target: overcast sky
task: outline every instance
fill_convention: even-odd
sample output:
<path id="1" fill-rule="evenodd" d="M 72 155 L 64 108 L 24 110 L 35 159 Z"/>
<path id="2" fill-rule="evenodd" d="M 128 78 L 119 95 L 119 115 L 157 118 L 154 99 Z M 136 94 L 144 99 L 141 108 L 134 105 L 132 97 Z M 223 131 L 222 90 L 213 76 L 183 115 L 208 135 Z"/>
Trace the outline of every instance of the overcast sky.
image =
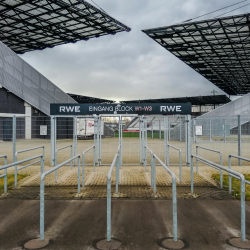
<path id="1" fill-rule="evenodd" d="M 220 95 L 225 93 L 208 81 L 147 36 L 140 30 L 172 25 L 227 6 L 242 1 L 230 0 L 118 0 L 94 0 L 99 6 L 105 10 L 108 14 L 131 28 L 131 32 L 122 32 L 115 35 L 110 35 L 70 44 L 58 46 L 51 49 L 29 52 L 20 56 L 27 62 L 65 92 L 119 101 L 152 98 L 182 97 L 187 96 L 210 95 L 214 88 Z M 240 4 L 196 20 L 209 19 L 236 8 L 250 3 L 249 0 Z M 225 15 L 226 16 L 250 12 L 250 5 Z M 88 3 L 94 4 L 89 0 Z"/>

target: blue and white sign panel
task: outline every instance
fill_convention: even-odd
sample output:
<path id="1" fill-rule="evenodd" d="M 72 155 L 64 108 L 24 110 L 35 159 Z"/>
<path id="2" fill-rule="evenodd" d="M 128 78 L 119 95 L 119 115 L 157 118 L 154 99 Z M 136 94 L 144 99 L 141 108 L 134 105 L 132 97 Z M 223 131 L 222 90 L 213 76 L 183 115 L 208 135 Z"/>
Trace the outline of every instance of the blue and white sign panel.
<path id="1" fill-rule="evenodd" d="M 125 114 L 138 114 L 140 115 L 149 114 L 147 115 L 154 114 L 170 115 L 177 114 L 183 115 L 186 114 L 191 114 L 191 103 L 131 103 L 127 104 L 50 104 L 50 115 L 83 115 L 104 114 L 108 114 L 112 115 L 116 114 L 120 115 Z"/>

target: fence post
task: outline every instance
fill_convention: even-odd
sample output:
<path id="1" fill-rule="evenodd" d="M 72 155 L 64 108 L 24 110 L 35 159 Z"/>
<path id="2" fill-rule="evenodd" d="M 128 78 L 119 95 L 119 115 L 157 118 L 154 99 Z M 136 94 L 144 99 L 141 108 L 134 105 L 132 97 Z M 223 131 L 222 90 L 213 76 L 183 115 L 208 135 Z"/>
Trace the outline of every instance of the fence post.
<path id="1" fill-rule="evenodd" d="M 107 179 L 107 241 L 111 241 L 111 180 Z"/>
<path id="2" fill-rule="evenodd" d="M 161 121 L 159 119 L 159 139 L 161 139 Z"/>
<path id="3" fill-rule="evenodd" d="M 51 151 L 50 153 L 51 157 L 51 166 L 54 166 L 55 164 L 55 125 L 54 127 L 55 117 L 53 116 L 49 117 L 52 119 L 50 119 L 51 121 L 50 123 L 51 127 L 50 125 L 51 129 L 51 145 L 50 150 L 51 148 L 50 152 Z"/>
<path id="4" fill-rule="evenodd" d="M 78 194 L 80 194 L 80 173 L 81 175 L 80 166 L 80 155 L 78 158 Z M 83 172 L 82 174 L 83 178 L 84 178 Z"/>
<path id="5" fill-rule="evenodd" d="M 40 239 L 41 241 L 44 240 L 44 180 L 43 176 L 41 176 L 40 187 Z"/>
<path id="6" fill-rule="evenodd" d="M 223 141 L 226 142 L 226 119 L 223 119 L 224 124 L 223 127 L 224 125 L 223 136 Z"/>
<path id="7" fill-rule="evenodd" d="M 84 188 L 85 184 L 85 154 L 83 154 L 82 157 L 82 188 Z"/>
<path id="8" fill-rule="evenodd" d="M 118 156 L 119 154 L 118 152 L 117 157 L 115 165 L 116 163 L 116 194 L 118 194 L 118 190 L 119 178 L 119 171 L 120 167 L 119 164 L 120 166 L 119 162 L 120 158 L 119 160 L 120 157 Z"/>
<path id="9" fill-rule="evenodd" d="M 73 156 L 76 156 L 77 154 L 77 117 L 74 117 L 73 120 Z M 76 158 L 74 161 L 74 165 L 76 165 Z"/>
<path id="10" fill-rule="evenodd" d="M 12 131 L 12 135 L 13 151 L 13 162 L 17 161 L 16 160 L 15 153 L 16 155 L 16 116 L 13 116 Z"/>
<path id="11" fill-rule="evenodd" d="M 209 120 L 209 142 L 213 141 L 212 140 L 212 122 L 210 118 Z"/>
<path id="12" fill-rule="evenodd" d="M 119 160 L 120 158 L 120 164 L 118 165 L 122 165 L 122 156 L 123 148 L 122 150 L 123 136 L 123 131 L 122 118 L 121 119 L 121 126 L 120 124 L 121 128 L 121 135 L 120 150 L 120 155 Z"/>
<path id="13" fill-rule="evenodd" d="M 153 122 L 151 122 L 151 137 L 153 140 Z"/>
<path id="14" fill-rule="evenodd" d="M 193 119 L 193 142 L 196 143 L 196 119 Z"/>
<path id="15" fill-rule="evenodd" d="M 190 166 L 191 159 L 192 149 L 191 133 L 191 115 L 187 115 L 187 149 L 186 153 L 187 157 L 186 156 L 187 161 L 187 165 Z"/>
<path id="16" fill-rule="evenodd" d="M 168 142 L 168 117 L 166 116 L 164 116 L 164 148 L 165 162 L 164 162 L 166 166 L 167 162 L 167 158 L 168 146 L 167 148 Z"/>
<path id="17" fill-rule="evenodd" d="M 238 115 L 238 156 L 241 156 L 241 117 L 242 116 Z M 238 165 L 241 166 L 242 164 L 241 159 L 238 159 Z"/>
<path id="18" fill-rule="evenodd" d="M 182 117 L 179 118 L 180 124 L 179 122 L 180 132 L 180 140 L 179 140 L 181 143 L 182 131 Z"/>

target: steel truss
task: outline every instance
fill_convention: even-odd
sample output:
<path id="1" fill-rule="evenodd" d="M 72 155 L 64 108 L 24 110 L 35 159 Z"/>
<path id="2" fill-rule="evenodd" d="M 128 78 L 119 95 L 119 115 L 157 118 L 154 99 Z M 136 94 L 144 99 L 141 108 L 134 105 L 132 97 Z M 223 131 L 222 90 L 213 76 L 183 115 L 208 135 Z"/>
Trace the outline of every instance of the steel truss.
<path id="1" fill-rule="evenodd" d="M 166 27 L 153 29 L 143 30 L 147 35 L 203 76 L 225 92 L 230 95 L 245 94 L 250 92 L 250 63 L 249 59 L 250 51 L 250 13 L 246 14 L 194 22 L 183 23 Z"/>
<path id="2" fill-rule="evenodd" d="M 0 40 L 12 49 L 15 53 L 23 53 L 28 51 L 39 50 L 53 47 L 57 45 L 85 40 L 110 34 L 114 35 L 118 32 L 126 31 L 130 31 L 130 28 L 121 23 L 102 11 L 83 0 L 5 0 L 0 2 Z"/>

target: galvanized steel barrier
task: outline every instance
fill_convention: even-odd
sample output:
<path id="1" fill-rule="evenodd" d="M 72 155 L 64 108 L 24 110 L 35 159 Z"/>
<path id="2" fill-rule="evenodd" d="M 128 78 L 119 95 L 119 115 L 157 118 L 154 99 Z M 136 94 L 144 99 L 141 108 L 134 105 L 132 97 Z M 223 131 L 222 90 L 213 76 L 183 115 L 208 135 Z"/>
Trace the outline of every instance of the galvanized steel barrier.
<path id="1" fill-rule="evenodd" d="M 239 156 L 233 155 L 230 154 L 228 159 L 229 169 L 231 169 L 231 158 L 235 158 L 241 160 L 247 161 L 250 162 L 250 159 L 248 158 L 243 157 Z M 229 191 L 231 195 L 232 189 L 232 178 L 230 177 L 232 177 L 229 173 Z M 245 179 L 245 183 L 249 184 L 250 186 L 250 182 L 246 180 Z M 235 175 L 234 178 L 236 178 Z"/>
<path id="2" fill-rule="evenodd" d="M 55 154 L 55 167 L 57 164 L 57 155 L 58 151 L 65 149 L 70 147 L 71 148 L 70 153 L 70 158 L 74 157 L 73 156 L 73 147 L 72 145 L 69 145 L 56 149 Z M 55 172 L 55 182 L 57 182 L 57 169 Z M 70 163 L 71 169 L 72 171 L 72 160 Z"/>
<path id="3" fill-rule="evenodd" d="M 19 151 L 15 152 L 15 156 L 14 159 L 16 163 L 17 161 L 17 156 L 20 152 L 21 153 L 34 150 L 41 148 L 43 149 L 43 161 L 44 159 L 45 151 L 44 146 L 38 146 L 40 147 L 35 147 Z M 37 161 L 26 165 L 19 168 L 18 169 L 16 164 L 15 169 L 15 188 L 17 188 L 17 171 L 32 165 L 41 161 Z"/>
<path id="4" fill-rule="evenodd" d="M 119 174 L 120 173 L 121 163 L 120 159 L 121 155 L 121 146 L 120 144 L 118 148 L 118 152 L 115 156 L 112 163 L 107 175 L 107 241 L 111 241 L 111 177 L 114 166 L 115 164 L 116 166 L 116 195 L 118 192 Z"/>
<path id="5" fill-rule="evenodd" d="M 220 164 L 218 164 L 222 166 L 222 152 L 217 150 L 212 149 L 201 146 L 196 146 L 196 154 L 198 157 L 198 148 L 204 149 L 212 152 L 219 153 L 220 157 Z M 223 189 L 223 174 L 221 169 L 220 172 L 220 188 Z M 198 161 L 200 160 L 196 159 L 196 171 L 198 174 Z"/>
<path id="6" fill-rule="evenodd" d="M 150 152 L 151 156 L 151 188 L 153 189 L 153 193 L 156 194 L 156 172 L 155 157 L 153 157 L 154 153 L 146 146 L 145 145 L 146 150 L 148 150 Z"/>
<path id="7" fill-rule="evenodd" d="M 156 159 L 167 172 L 171 175 L 172 179 L 172 195 L 173 213 L 173 240 L 176 241 L 178 240 L 177 225 L 177 197 L 176 180 L 176 176 L 171 170 L 171 169 L 164 164 L 147 146 L 144 147 L 150 151 L 152 160 L 151 161 L 151 167 L 153 170 L 153 176 L 151 172 L 151 187 L 152 185 L 152 181 L 153 179 L 153 184 L 154 194 L 156 191 L 156 176 L 155 159 Z"/>
<path id="8" fill-rule="evenodd" d="M 41 159 L 33 163 L 27 165 L 31 165 L 38 162 L 41 162 L 41 173 L 45 172 L 44 171 L 44 155 L 38 155 L 33 157 L 32 157 L 22 160 L 14 162 L 10 164 L 7 164 L 1 167 L 0 166 L 0 170 L 4 170 L 5 168 L 5 174 L 0 176 L 0 178 L 3 177 L 5 177 L 6 178 L 5 180 L 6 184 L 5 188 L 7 193 L 7 170 L 7 169 L 14 166 L 17 167 L 17 165 L 22 164 L 22 163 L 34 160 L 38 158 L 42 158 Z M 7 162 L 7 156 L 6 158 L 6 164 Z M 18 169 L 19 170 L 22 168 Z"/>
<path id="9" fill-rule="evenodd" d="M 79 154 L 69 159 L 47 171 L 41 174 L 40 185 L 40 239 L 41 241 L 44 240 L 44 181 L 46 176 L 51 173 L 55 171 L 66 164 L 75 159 L 78 158 L 78 195 L 80 192 L 80 156 Z"/>
<path id="10" fill-rule="evenodd" d="M 193 181 L 193 158 L 195 158 L 207 165 L 212 167 L 220 171 L 220 170 L 228 172 L 232 176 L 235 178 L 239 179 L 241 182 L 241 241 L 244 242 L 246 241 L 246 235 L 245 222 L 246 224 L 245 217 L 245 183 L 246 183 L 244 175 L 233 170 L 229 168 L 224 167 L 220 165 L 198 156 L 192 154 L 191 157 L 191 194 L 195 193 L 194 192 Z"/>
<path id="11" fill-rule="evenodd" d="M 182 181 L 182 158 L 181 149 L 172 145 L 168 144 L 167 145 L 167 166 L 171 167 L 170 166 L 170 164 L 169 160 L 170 162 L 169 151 L 170 147 L 179 151 L 179 179 L 181 183 Z"/>
<path id="12" fill-rule="evenodd" d="M 91 147 L 84 151 L 83 150 L 82 157 L 82 185 L 83 189 L 85 185 L 85 154 L 93 148 L 93 170 L 95 173 L 95 162 L 96 164 L 95 159 L 95 145 Z"/>
<path id="13" fill-rule="evenodd" d="M 4 176 L 4 192 L 6 195 L 7 191 L 7 169 L 6 167 L 5 172 L 3 175 L 0 175 L 0 178 L 3 178 Z M 7 165 L 7 156 L 5 155 L 1 155 L 0 158 L 5 158 L 4 165 Z"/>

